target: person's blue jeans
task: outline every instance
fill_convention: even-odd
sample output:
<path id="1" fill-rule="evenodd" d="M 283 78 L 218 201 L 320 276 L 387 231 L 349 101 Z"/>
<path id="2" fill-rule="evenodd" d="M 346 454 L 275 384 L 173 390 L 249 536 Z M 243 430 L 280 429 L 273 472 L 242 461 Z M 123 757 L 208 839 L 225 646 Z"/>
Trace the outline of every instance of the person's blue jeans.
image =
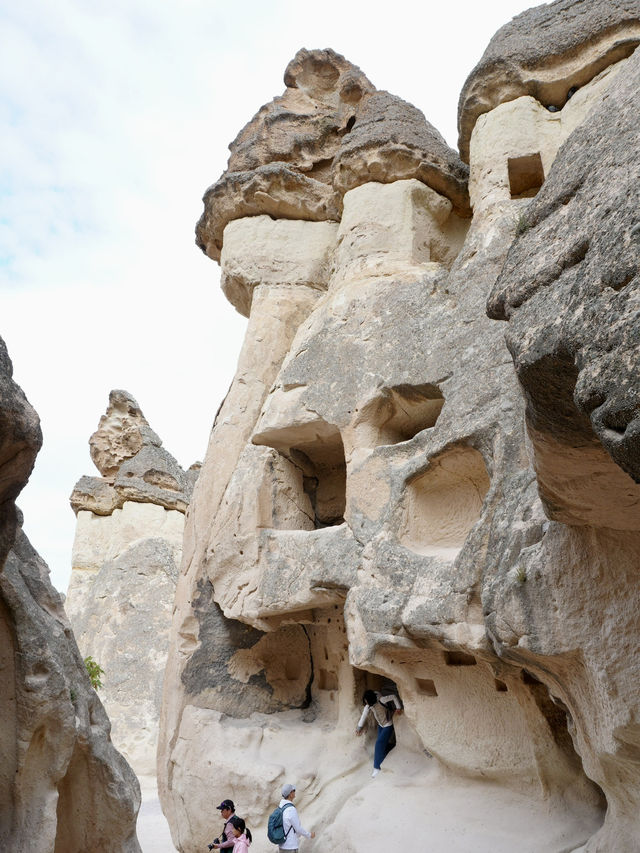
<path id="1" fill-rule="evenodd" d="M 385 727 L 378 725 L 378 732 L 374 752 L 374 769 L 380 769 L 381 764 L 384 759 L 390 750 L 389 748 L 389 741 L 394 729 L 393 725 L 387 726 Z"/>

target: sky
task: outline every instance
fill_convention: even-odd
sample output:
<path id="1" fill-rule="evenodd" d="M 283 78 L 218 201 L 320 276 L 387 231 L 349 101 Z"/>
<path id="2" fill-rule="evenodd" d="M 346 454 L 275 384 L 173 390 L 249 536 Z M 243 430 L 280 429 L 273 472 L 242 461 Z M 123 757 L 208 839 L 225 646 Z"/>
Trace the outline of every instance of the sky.
<path id="1" fill-rule="evenodd" d="M 81 475 L 98 475 L 89 456 L 88 440 L 106 409 L 110 389 L 122 388 L 134 396 L 165 447 L 185 468 L 204 455 L 214 415 L 233 378 L 246 322 L 226 301 L 219 288 L 219 268 L 194 245 L 194 225 L 202 211 L 201 195 L 225 171 L 229 143 L 263 103 L 282 93 L 284 68 L 299 48 L 332 48 L 360 67 L 377 88 L 386 89 L 419 107 L 452 147 L 457 148 L 456 114 L 459 91 L 496 29 L 536 2 L 511 0 L 396 3 L 354 0 L 328 0 L 314 4 L 276 0 L 111 0 L 106 5 L 79 0 L 0 0 L 0 24 L 4 36 L 0 58 L 0 328 L 14 365 L 14 377 L 39 415 L 45 440 L 30 481 L 18 499 L 27 535 L 50 567 L 53 585 L 67 592 L 76 519 L 67 500 Z"/>

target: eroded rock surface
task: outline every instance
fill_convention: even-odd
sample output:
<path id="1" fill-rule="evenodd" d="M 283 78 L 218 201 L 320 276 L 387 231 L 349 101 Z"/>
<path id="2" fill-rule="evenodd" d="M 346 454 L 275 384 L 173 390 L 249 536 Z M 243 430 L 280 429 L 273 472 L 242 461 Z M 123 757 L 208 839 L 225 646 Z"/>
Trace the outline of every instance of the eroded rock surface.
<path id="1" fill-rule="evenodd" d="M 37 416 L 12 378 L 12 367 L 4 345 L 0 340 L 0 444 L 2 451 L 0 516 L 0 664 L 3 685 L 0 691 L 0 848 L 9 851 L 56 851 L 72 853 L 95 849 L 116 853 L 140 851 L 135 832 L 135 821 L 140 802 L 139 786 L 133 772 L 111 743 L 109 719 L 89 679 L 60 598 L 50 582 L 48 568 L 24 535 L 14 500 L 26 482 L 42 440 Z"/>
<path id="2" fill-rule="evenodd" d="M 526 555 L 526 571 L 535 580 L 536 594 L 527 594 L 526 648 L 541 655 L 571 648 L 577 663 L 559 678 L 558 694 L 580 720 L 575 731 L 589 775 L 601 785 L 611 805 L 605 826 L 588 850 L 633 849 L 637 835 L 639 755 L 635 746 L 637 703 L 637 656 L 628 652 L 638 644 L 637 612 L 640 601 L 634 576 L 640 545 L 640 342 L 638 269 L 640 146 L 637 101 L 640 84 L 640 57 L 636 53 L 610 87 L 606 99 L 572 135 L 560 151 L 545 185 L 526 210 L 526 227 L 511 248 L 489 300 L 490 314 L 509 321 L 507 340 L 527 402 L 527 424 L 532 443 L 538 484 L 548 517 L 555 521 L 540 547 Z M 551 594 L 564 617 L 561 637 L 549 620 L 539 621 L 545 596 Z M 588 611 L 598 631 L 586 632 L 577 606 Z M 495 632 L 508 647 L 513 643 L 512 633 L 496 623 Z M 523 631 L 521 607 L 511 603 L 520 614 L 510 625 Z M 573 697 L 588 688 L 580 703 Z"/>
<path id="3" fill-rule="evenodd" d="M 174 595 L 182 548 L 184 516 L 198 472 L 198 465 L 186 472 L 161 445 L 161 440 L 150 427 L 136 401 L 126 391 L 111 391 L 108 409 L 90 440 L 91 456 L 104 477 L 81 477 L 74 489 L 70 502 L 78 518 L 72 556 L 72 573 L 65 607 L 84 656 L 91 655 L 105 671 L 101 695 L 112 722 L 114 741 L 139 775 L 155 776 L 155 758 L 163 676 Z"/>
<path id="4" fill-rule="evenodd" d="M 205 210 L 196 228 L 196 243 L 213 259 L 219 260 L 225 226 L 232 220 L 263 214 L 279 219 L 297 219 L 311 221 L 340 221 L 343 196 L 346 191 L 369 181 L 389 183 L 402 178 L 416 178 L 450 199 L 458 216 L 468 217 L 470 212 L 466 185 L 468 169 L 418 109 L 389 93 L 377 90 L 359 69 L 331 50 L 301 50 L 288 65 L 284 77 L 286 91 L 261 109 L 232 142 L 227 171 L 204 193 Z M 232 300 L 238 309 L 248 315 L 248 307 Z"/>
<path id="5" fill-rule="evenodd" d="M 222 279 L 231 300 L 250 314 L 236 379 L 218 414 L 189 513 L 166 676 L 159 754 L 160 793 L 177 848 L 195 852 L 212 833 L 201 790 L 219 782 L 220 796 L 232 796 L 252 826 L 262 826 L 282 781 L 297 780 L 298 802 L 326 845 L 361 851 L 367 826 L 366 850 L 386 850 L 389 837 L 373 804 L 404 797 L 408 780 L 424 797 L 408 810 L 398 843 L 430 836 L 447 852 L 468 849 L 433 828 L 464 779 L 475 781 L 455 819 L 481 847 L 495 851 L 631 850 L 638 831 L 637 684 L 638 604 L 634 576 L 640 531 L 636 477 L 637 365 L 634 237 L 638 168 L 635 4 L 559 2 L 526 13 L 500 32 L 462 92 L 461 132 L 469 147 L 472 220 L 465 219 L 451 184 L 461 171 L 407 105 L 385 93 L 359 89 L 352 125 L 332 155 L 331 179 L 340 219 L 317 240 L 318 223 L 250 216 L 240 205 L 222 234 Z M 396 682 L 406 707 L 397 747 L 367 791 L 371 749 L 352 739 L 363 688 L 381 686 L 386 678 Z M 500 811 L 501 835 L 475 823 L 474 813 L 486 807 Z M 426 162 L 435 164 L 439 185 L 425 179 Z M 509 319 L 508 349 L 496 318 Z M 563 86 L 562 110 L 546 109 Z M 416 154 L 428 135 L 431 159 Z"/>
<path id="6" fill-rule="evenodd" d="M 415 178 L 451 200 L 457 214 L 468 217 L 470 212 L 467 188 L 468 171 L 455 152 L 449 148 L 444 139 L 416 107 L 385 91 L 378 91 L 364 99 L 349 134 L 345 136 L 332 164 L 334 186 L 341 194 L 369 182 L 391 183 L 398 180 Z"/>
<path id="7" fill-rule="evenodd" d="M 468 162 L 470 137 L 479 115 L 490 111 L 500 104 L 528 94 L 556 111 L 562 109 L 575 88 L 583 86 L 608 66 L 630 55 L 640 43 L 640 3 L 636 0 L 557 0 L 551 3 L 543 3 L 522 13 L 506 24 L 495 34 L 478 64 L 467 79 L 461 93 L 458 108 L 459 148 L 463 161 Z"/>

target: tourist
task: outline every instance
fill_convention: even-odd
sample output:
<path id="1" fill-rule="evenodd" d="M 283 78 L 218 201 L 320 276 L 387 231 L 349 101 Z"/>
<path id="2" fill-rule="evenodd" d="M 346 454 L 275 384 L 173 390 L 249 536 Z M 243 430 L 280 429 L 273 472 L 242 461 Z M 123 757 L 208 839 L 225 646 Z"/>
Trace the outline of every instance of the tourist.
<path id="1" fill-rule="evenodd" d="M 247 853 L 252 840 L 252 836 L 250 831 L 246 826 L 245 820 L 239 817 L 234 815 L 230 820 L 233 838 L 234 836 L 233 849 L 234 853 Z"/>
<path id="2" fill-rule="evenodd" d="M 371 710 L 378 726 L 378 730 L 374 753 L 372 778 L 376 777 L 380 771 L 383 760 L 395 745 L 395 732 L 393 722 L 394 713 L 401 713 L 402 707 L 398 695 L 391 691 L 383 693 L 371 690 L 366 690 L 363 695 L 364 708 L 356 729 L 356 736 L 361 735 L 369 713 Z"/>
<path id="3" fill-rule="evenodd" d="M 232 830 L 233 830 L 232 820 L 235 814 L 235 807 L 233 801 L 225 798 L 217 808 L 220 811 L 225 823 L 221 836 L 208 845 L 209 850 L 217 849 L 230 850 L 234 849 L 235 837 Z"/>
<path id="4" fill-rule="evenodd" d="M 283 827 L 285 836 L 285 840 L 279 846 L 279 850 L 284 851 L 298 851 L 299 847 L 298 836 L 301 835 L 311 839 L 315 838 L 315 832 L 310 832 L 302 827 L 296 807 L 288 806 L 283 812 Z M 282 789 L 282 798 L 279 804 L 279 808 L 292 803 L 296 794 L 295 786 L 287 782 Z"/>

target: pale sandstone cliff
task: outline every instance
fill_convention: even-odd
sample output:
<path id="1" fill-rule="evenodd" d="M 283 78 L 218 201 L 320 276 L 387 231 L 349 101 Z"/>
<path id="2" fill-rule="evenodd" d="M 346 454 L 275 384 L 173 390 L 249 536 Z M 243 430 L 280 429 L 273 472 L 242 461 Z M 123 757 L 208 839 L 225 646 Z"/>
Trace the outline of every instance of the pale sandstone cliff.
<path id="1" fill-rule="evenodd" d="M 406 818 L 399 830 L 439 851 L 631 851 L 636 843 L 640 794 L 637 571 L 639 538 L 637 274 L 638 146 L 638 3 L 561 0 L 521 15 L 497 34 L 463 90 L 460 103 L 461 150 L 469 160 L 468 201 L 464 165 L 413 107 L 374 88 L 359 70 L 331 51 L 300 51 L 285 74 L 286 93 L 262 109 L 232 145 L 229 169 L 208 192 L 197 231 L 199 246 L 221 261 L 223 288 L 249 322 L 236 377 L 217 417 L 188 516 L 165 687 L 159 754 L 161 795 L 176 846 L 184 852 L 198 850 L 216 831 L 211 797 L 232 796 L 252 826 L 262 826 L 282 781 L 294 779 L 304 820 L 320 833 L 314 849 L 381 850 L 389 848 L 390 803 Z M 387 677 L 398 683 L 405 705 L 397 747 L 374 782 L 369 781 L 370 751 L 352 736 L 362 689 Z M 508 350 L 498 318 L 509 320 Z M 269 849 L 259 829 L 254 850 Z"/>
<path id="2" fill-rule="evenodd" d="M 197 465 L 185 473 L 147 422 L 136 400 L 124 390 L 111 391 L 108 407 L 89 443 L 92 458 L 102 477 L 81 477 L 70 498 L 78 519 L 72 555 L 72 570 L 65 608 L 83 656 L 91 655 L 105 671 L 100 695 L 112 724 L 112 739 L 138 775 L 155 776 L 157 740 L 163 678 L 176 582 L 181 558 L 184 518 L 198 470 Z"/>
<path id="3" fill-rule="evenodd" d="M 111 853 L 135 853 L 140 850 L 135 833 L 135 821 L 140 802 L 140 790 L 134 774 L 110 741 L 110 723 L 87 674 L 59 595 L 50 583 L 48 569 L 23 534 L 14 501 L 26 483 L 42 440 L 37 416 L 12 378 L 12 366 L 3 343 L 0 339 L 0 634 L 0 667 L 2 675 L 0 733 L 0 848 L 9 853 L 84 853 L 89 850 Z"/>

